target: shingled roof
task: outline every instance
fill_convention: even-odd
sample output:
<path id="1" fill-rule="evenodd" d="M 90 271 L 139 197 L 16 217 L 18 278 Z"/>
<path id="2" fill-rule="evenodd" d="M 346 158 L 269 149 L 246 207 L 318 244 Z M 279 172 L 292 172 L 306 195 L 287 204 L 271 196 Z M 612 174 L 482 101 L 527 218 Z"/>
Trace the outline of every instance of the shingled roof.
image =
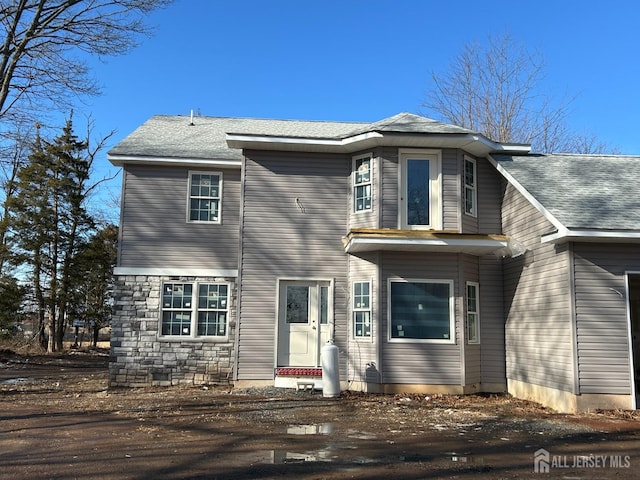
<path id="1" fill-rule="evenodd" d="M 198 117 L 157 115 L 152 117 L 108 152 L 110 156 L 180 158 L 222 160 L 241 160 L 241 149 L 230 148 L 227 142 L 227 135 L 250 135 L 254 138 L 281 138 L 338 141 L 373 132 L 388 134 L 394 133 L 415 134 L 480 135 L 476 132 L 405 112 L 374 123 L 356 122 L 310 121 L 223 117 Z"/>
<path id="2" fill-rule="evenodd" d="M 495 154 L 491 156 L 511 180 L 531 195 L 539 204 L 565 227 L 570 230 L 581 230 L 640 231 L 640 156 L 563 154 L 527 155 L 501 155 Z"/>

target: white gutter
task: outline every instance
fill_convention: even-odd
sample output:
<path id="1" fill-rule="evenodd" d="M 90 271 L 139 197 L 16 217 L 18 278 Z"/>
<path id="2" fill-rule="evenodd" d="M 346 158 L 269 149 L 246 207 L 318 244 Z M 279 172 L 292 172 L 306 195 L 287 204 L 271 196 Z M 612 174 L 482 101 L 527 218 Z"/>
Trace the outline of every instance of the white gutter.
<path id="1" fill-rule="evenodd" d="M 234 168 L 241 168 L 241 160 L 219 159 L 188 158 L 172 157 L 166 157 L 144 156 L 107 154 L 107 159 L 115 166 L 123 166 L 126 164 L 136 164 L 178 166 L 210 166 Z"/>
<path id="2" fill-rule="evenodd" d="M 569 241 L 573 241 L 597 243 L 640 243 L 640 232 L 636 231 L 603 231 L 581 230 L 571 230 L 564 227 L 561 230 L 541 237 L 542 243 L 561 243 Z"/>
<path id="3" fill-rule="evenodd" d="M 496 143 L 480 135 L 472 134 L 430 134 L 426 132 L 392 132 L 382 133 L 374 131 L 340 139 L 315 138 L 299 137 L 285 137 L 262 135 L 227 133 L 226 138 L 229 147 L 240 149 L 249 147 L 258 149 L 270 146 L 274 149 L 286 147 L 314 147 L 318 149 L 347 152 L 374 146 L 407 146 L 407 137 L 413 137 L 420 140 L 425 147 L 437 145 L 452 148 L 463 148 L 475 144 L 475 148 L 471 149 L 470 153 L 480 156 L 485 155 L 491 152 L 525 154 L 530 152 L 530 146 L 521 144 L 504 144 Z M 420 145 L 410 145 L 415 148 Z"/>

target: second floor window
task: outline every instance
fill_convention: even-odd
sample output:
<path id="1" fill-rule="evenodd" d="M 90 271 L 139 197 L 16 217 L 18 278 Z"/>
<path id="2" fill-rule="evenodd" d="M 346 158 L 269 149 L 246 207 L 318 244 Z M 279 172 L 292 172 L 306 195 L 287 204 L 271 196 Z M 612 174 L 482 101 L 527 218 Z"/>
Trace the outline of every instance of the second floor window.
<path id="1" fill-rule="evenodd" d="M 464 165 L 464 209 L 465 213 L 473 216 L 477 216 L 476 207 L 477 200 L 476 195 L 476 162 L 468 158 L 465 158 Z"/>
<path id="2" fill-rule="evenodd" d="M 354 211 L 357 212 L 371 210 L 372 206 L 372 193 L 371 156 L 367 155 L 354 158 L 354 172 L 353 176 L 354 180 L 353 194 L 354 198 Z"/>
<path id="3" fill-rule="evenodd" d="M 422 150 L 400 149 L 399 194 L 399 229 L 441 229 L 442 222 L 441 199 L 441 152 L 431 150 Z"/>
<path id="4" fill-rule="evenodd" d="M 222 177 L 222 173 L 194 172 L 190 172 L 189 177 L 189 193 L 188 216 L 188 221 L 193 222 L 203 222 L 220 223 L 220 217 Z"/>

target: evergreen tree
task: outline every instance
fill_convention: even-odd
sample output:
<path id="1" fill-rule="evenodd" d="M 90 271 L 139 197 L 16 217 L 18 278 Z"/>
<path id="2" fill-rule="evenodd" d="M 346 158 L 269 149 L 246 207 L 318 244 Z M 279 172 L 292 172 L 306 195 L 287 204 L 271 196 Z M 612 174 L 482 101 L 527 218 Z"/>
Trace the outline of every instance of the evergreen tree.
<path id="1" fill-rule="evenodd" d="M 18 257 L 30 268 L 40 327 L 40 338 L 44 343 L 45 333 L 45 320 L 48 327 L 48 351 L 62 350 L 64 336 L 73 280 L 72 262 L 82 240 L 93 225 L 84 205 L 88 190 L 89 173 L 93 156 L 88 153 L 88 141 L 80 141 L 74 133 L 71 117 L 66 123 L 61 134 L 49 143 L 38 136 L 26 165 L 18 171 L 17 192 L 10 203 L 12 234 Z"/>
<path id="2" fill-rule="evenodd" d="M 89 327 L 92 332 L 92 345 L 96 348 L 100 329 L 109 325 L 113 306 L 113 269 L 116 263 L 117 253 L 118 227 L 114 225 L 107 225 L 96 233 L 86 242 L 82 245 L 75 259 L 73 270 L 77 277 L 75 292 L 75 301 L 71 302 L 74 309 L 74 317 L 85 321 L 85 325 Z"/>

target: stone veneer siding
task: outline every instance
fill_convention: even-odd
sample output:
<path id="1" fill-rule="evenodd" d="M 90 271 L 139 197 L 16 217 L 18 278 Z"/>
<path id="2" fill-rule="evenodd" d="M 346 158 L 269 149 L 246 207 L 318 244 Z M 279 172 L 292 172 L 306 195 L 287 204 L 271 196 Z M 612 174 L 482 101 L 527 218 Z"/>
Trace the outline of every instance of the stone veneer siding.
<path id="1" fill-rule="evenodd" d="M 183 384 L 229 384 L 232 379 L 234 338 L 236 333 L 236 278 L 188 277 L 129 276 L 119 276 L 116 280 L 116 299 L 112 322 L 110 358 L 109 369 L 110 376 L 109 385 L 115 387 L 169 386 Z M 159 336 L 160 304 L 161 286 L 163 282 L 196 282 L 225 283 L 229 284 L 228 336 L 226 340 L 163 339 Z"/>

